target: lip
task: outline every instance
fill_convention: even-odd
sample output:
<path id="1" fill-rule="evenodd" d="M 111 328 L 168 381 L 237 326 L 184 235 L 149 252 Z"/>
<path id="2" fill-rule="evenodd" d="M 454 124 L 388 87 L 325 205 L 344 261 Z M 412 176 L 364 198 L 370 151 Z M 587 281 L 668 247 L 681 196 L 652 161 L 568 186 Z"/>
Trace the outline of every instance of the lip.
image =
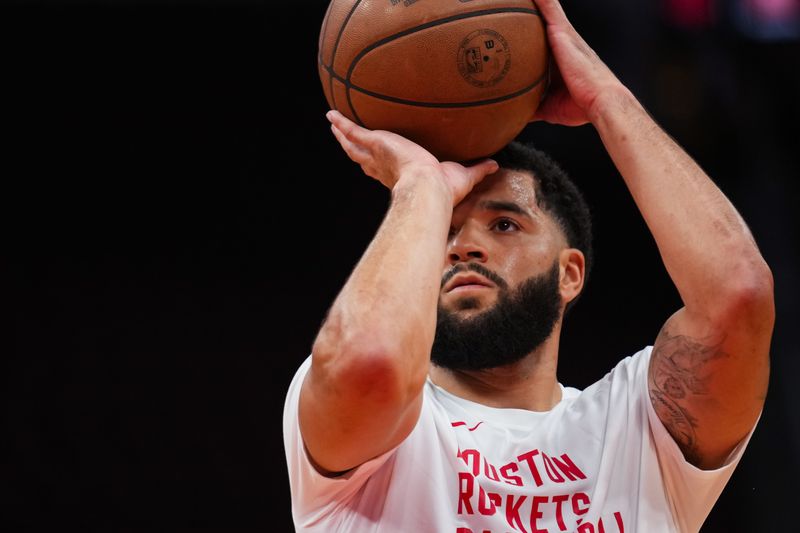
<path id="1" fill-rule="evenodd" d="M 468 284 L 466 285 L 462 285 L 455 287 L 448 292 L 451 293 L 457 293 L 475 290 L 484 290 L 490 287 L 485 285 L 475 284 Z"/>
<path id="2" fill-rule="evenodd" d="M 492 287 L 495 285 L 482 276 L 472 273 L 467 274 L 460 274 L 453 277 L 445 288 L 445 292 L 451 292 L 456 289 L 463 288 L 460 290 L 470 290 L 479 289 L 483 287 Z"/>

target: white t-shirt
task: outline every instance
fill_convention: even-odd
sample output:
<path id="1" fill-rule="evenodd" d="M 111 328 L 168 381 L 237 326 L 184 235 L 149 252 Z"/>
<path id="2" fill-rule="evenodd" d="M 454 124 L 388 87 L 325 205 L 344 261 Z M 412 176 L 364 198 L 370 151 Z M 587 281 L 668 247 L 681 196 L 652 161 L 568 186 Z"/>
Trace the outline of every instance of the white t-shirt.
<path id="1" fill-rule="evenodd" d="M 311 363 L 310 357 L 301 365 L 289 388 L 284 411 L 284 439 L 291 489 L 293 518 L 298 531 L 324 532 L 561 533 L 625 533 L 697 532 L 719 496 L 748 443 L 751 433 L 743 440 L 720 469 L 704 471 L 688 463 L 654 411 L 648 395 L 647 372 L 652 346 L 620 362 L 610 373 L 583 391 L 562 386 L 562 400 L 548 412 L 493 408 L 457 397 L 429 381 L 425 384 L 422 410 L 415 428 L 398 447 L 335 479 L 321 476 L 308 461 L 299 428 L 298 404 L 301 385 Z"/>

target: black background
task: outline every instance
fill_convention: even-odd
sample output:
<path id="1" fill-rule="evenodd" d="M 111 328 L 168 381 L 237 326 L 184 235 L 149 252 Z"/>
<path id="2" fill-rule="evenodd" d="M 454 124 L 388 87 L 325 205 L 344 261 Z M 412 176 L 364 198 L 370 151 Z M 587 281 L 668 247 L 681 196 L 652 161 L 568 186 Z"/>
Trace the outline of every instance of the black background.
<path id="1" fill-rule="evenodd" d="M 295 368 L 305 359 L 324 313 L 381 221 L 389 195 L 348 161 L 329 132 L 315 61 L 318 33 L 327 2 L 305 0 L 284 2 L 14 3 L 0 10 L 2 102 L 2 298 L 10 312 L 11 344 L 2 358 L 4 450 L 0 463 L 0 518 L 10 530 L 75 526 L 85 530 L 293 530 L 280 426 L 284 395 Z M 657 4 L 564 2 L 574 24 L 674 137 L 702 164 L 747 219 L 776 277 L 778 318 L 773 346 L 772 382 L 765 412 L 745 456 L 704 527 L 703 532 L 791 530 L 800 433 L 793 387 L 800 365 L 792 329 L 797 327 L 799 88 L 800 54 L 797 42 L 765 42 L 747 38 L 724 24 L 688 31 L 664 21 Z M 532 124 L 522 135 L 553 154 L 585 190 L 595 217 L 597 260 L 592 282 L 564 328 L 559 380 L 581 388 L 600 378 L 616 361 L 650 343 L 679 302 L 644 224 L 593 129 Z"/>

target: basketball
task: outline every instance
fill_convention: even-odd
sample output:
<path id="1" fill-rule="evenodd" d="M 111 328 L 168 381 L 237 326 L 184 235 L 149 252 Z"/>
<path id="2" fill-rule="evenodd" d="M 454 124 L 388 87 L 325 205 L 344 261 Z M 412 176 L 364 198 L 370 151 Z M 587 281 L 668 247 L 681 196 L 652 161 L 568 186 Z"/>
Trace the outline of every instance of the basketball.
<path id="1" fill-rule="evenodd" d="M 500 150 L 520 133 L 533 116 L 546 85 L 548 52 L 543 20 L 532 0 L 331 0 L 320 31 L 318 63 L 323 90 L 329 105 L 365 128 L 388 130 L 404 136 L 421 145 L 441 160 L 465 161 L 488 156 Z"/>

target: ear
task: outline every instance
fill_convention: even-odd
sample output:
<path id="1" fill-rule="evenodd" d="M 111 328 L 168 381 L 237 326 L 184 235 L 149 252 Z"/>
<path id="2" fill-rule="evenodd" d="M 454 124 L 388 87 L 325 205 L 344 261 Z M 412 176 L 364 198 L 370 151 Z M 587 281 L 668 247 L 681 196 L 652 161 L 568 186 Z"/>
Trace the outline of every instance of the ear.
<path id="1" fill-rule="evenodd" d="M 583 288 L 585 272 L 585 258 L 583 254 L 580 250 L 573 248 L 564 248 L 559 255 L 559 288 L 562 299 L 565 305 L 573 300 L 579 295 Z"/>

